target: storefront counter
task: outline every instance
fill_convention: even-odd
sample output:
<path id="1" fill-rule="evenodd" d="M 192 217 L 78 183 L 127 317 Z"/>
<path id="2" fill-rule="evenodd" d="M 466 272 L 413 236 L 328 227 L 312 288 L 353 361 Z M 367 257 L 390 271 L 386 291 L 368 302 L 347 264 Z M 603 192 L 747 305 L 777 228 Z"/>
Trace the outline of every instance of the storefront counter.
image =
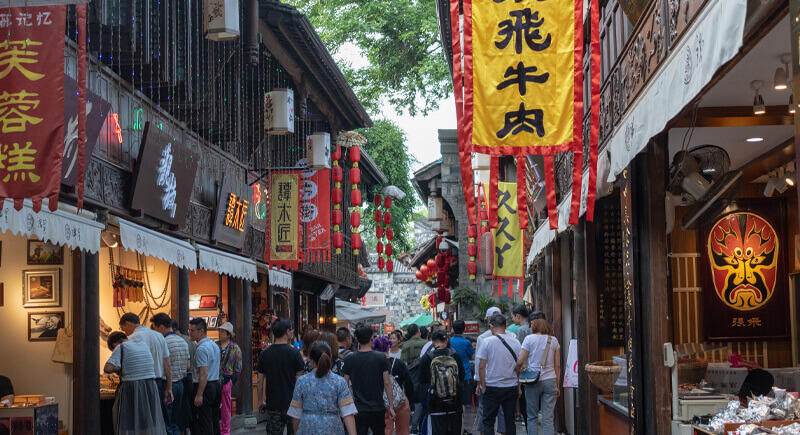
<path id="1" fill-rule="evenodd" d="M 28 433 L 35 435 L 59 435 L 58 425 L 58 404 L 53 403 L 51 404 L 27 407 L 12 407 L 10 408 L 0 407 L 0 433 L 6 428 L 10 428 L 11 432 Z"/>
<path id="2" fill-rule="evenodd" d="M 630 433 L 630 418 L 627 409 L 613 402 L 611 395 L 601 395 L 597 397 L 599 409 L 599 425 L 602 435 L 626 435 Z"/>

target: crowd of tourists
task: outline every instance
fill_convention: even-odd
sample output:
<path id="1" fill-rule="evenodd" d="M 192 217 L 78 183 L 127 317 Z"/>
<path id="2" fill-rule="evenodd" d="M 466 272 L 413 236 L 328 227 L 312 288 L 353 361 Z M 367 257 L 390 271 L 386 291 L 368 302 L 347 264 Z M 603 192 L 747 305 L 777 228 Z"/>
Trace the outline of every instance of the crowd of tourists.
<path id="1" fill-rule="evenodd" d="M 410 325 L 405 335 L 398 331 L 379 337 L 368 324 L 357 324 L 354 329 L 340 328 L 335 334 L 307 329 L 296 337 L 291 320 L 280 319 L 272 324 L 273 342 L 258 356 L 258 393 L 259 413 L 266 414 L 266 432 L 270 434 L 359 435 L 375 434 L 398 435 L 420 434 L 449 435 L 478 432 L 485 434 L 516 434 L 516 418 L 523 418 L 528 434 L 554 434 L 553 414 L 556 400 L 559 395 L 560 347 L 557 339 L 551 335 L 551 328 L 540 312 L 530 314 L 523 305 L 513 308 L 511 318 L 517 326 L 515 334 L 507 331 L 507 320 L 496 307 L 489 308 L 485 318 L 491 328 L 475 339 L 464 337 L 465 323 L 459 319 L 453 323 L 450 334 L 439 321 L 427 326 Z"/>

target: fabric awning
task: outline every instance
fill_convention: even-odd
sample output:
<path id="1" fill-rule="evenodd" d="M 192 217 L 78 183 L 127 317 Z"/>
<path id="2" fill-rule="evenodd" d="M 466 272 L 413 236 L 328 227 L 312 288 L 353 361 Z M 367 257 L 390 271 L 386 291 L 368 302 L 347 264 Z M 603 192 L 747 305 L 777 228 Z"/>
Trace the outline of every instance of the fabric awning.
<path id="1" fill-rule="evenodd" d="M 268 268 L 269 282 L 270 285 L 291 290 L 293 285 L 292 273 L 288 271 L 282 270 L 277 268 L 273 268 L 267 265 Z"/>
<path id="2" fill-rule="evenodd" d="M 74 213 L 61 210 L 50 212 L 46 207 L 42 207 L 41 211 L 37 213 L 33 211 L 31 200 L 25 200 L 22 209 L 18 211 L 14 209 L 14 203 L 12 199 L 6 199 L 0 212 L 0 231 L 4 232 L 8 231 L 15 235 L 21 235 L 26 237 L 35 236 L 42 240 L 58 245 L 67 246 L 72 249 L 79 249 L 86 252 L 97 253 L 100 248 L 101 235 L 104 225 Z"/>
<path id="3" fill-rule="evenodd" d="M 419 326 L 426 326 L 430 325 L 433 321 L 433 317 L 428 314 L 421 314 L 399 322 L 399 327 L 404 328 L 412 324 L 415 324 Z"/>
<path id="4" fill-rule="evenodd" d="M 363 323 L 374 324 L 382 323 L 386 320 L 386 315 L 375 312 L 370 309 L 357 304 L 339 300 L 336 300 L 335 306 L 336 310 L 336 317 L 341 321 L 346 321 L 350 323 Z"/>
<path id="5" fill-rule="evenodd" d="M 196 245 L 198 254 L 199 266 L 202 269 L 220 274 L 251 281 L 257 281 L 257 267 L 255 262 L 247 258 L 241 257 L 237 255 L 214 249 L 201 245 Z"/>
<path id="6" fill-rule="evenodd" d="M 125 249 L 133 251 L 160 259 L 178 267 L 193 271 L 197 270 L 197 255 L 193 246 L 188 242 L 177 239 L 122 219 L 115 218 L 120 227 L 120 237 L 122 245 Z"/>
<path id="7" fill-rule="evenodd" d="M 616 178 L 645 147 L 652 137 L 663 131 L 669 121 L 681 112 L 713 78 L 719 68 L 732 59 L 742 47 L 746 12 L 746 0 L 713 0 L 707 6 L 675 48 L 671 49 L 670 55 L 616 127 L 614 134 L 598 158 L 598 191 L 610 185 Z M 537 229 L 527 259 L 527 265 L 531 264 L 547 245 L 554 240 L 557 234 L 567 230 L 572 196 L 571 190 L 558 206 L 559 220 L 558 230 L 551 230 L 546 223 Z M 585 171 L 582 180 L 580 215 L 585 214 L 589 171 Z"/>

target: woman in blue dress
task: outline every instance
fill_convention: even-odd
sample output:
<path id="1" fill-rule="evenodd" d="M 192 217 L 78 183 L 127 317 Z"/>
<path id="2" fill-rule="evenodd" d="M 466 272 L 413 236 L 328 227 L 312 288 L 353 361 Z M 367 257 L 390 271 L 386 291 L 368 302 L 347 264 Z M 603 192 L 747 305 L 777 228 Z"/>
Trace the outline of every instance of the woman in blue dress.
<path id="1" fill-rule="evenodd" d="M 357 412 L 352 395 L 346 382 L 343 378 L 331 372 L 332 359 L 330 346 L 324 341 L 316 341 L 309 351 L 309 359 L 312 364 L 314 371 L 300 377 L 297 381 L 288 414 L 294 421 L 294 432 L 299 435 L 356 435 L 356 429 L 354 416 Z"/>

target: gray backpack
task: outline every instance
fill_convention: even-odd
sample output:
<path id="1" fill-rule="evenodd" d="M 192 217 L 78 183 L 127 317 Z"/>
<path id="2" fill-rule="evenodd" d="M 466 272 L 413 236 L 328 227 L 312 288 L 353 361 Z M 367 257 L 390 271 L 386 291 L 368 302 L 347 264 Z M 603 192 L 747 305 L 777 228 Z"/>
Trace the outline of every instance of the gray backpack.
<path id="1" fill-rule="evenodd" d="M 440 403 L 445 403 L 456 399 L 460 382 L 459 375 L 459 367 L 457 361 L 452 357 L 456 352 L 450 349 L 451 352 L 447 355 L 438 356 L 434 358 L 431 363 L 431 375 L 430 392 L 431 398 L 436 400 Z"/>

